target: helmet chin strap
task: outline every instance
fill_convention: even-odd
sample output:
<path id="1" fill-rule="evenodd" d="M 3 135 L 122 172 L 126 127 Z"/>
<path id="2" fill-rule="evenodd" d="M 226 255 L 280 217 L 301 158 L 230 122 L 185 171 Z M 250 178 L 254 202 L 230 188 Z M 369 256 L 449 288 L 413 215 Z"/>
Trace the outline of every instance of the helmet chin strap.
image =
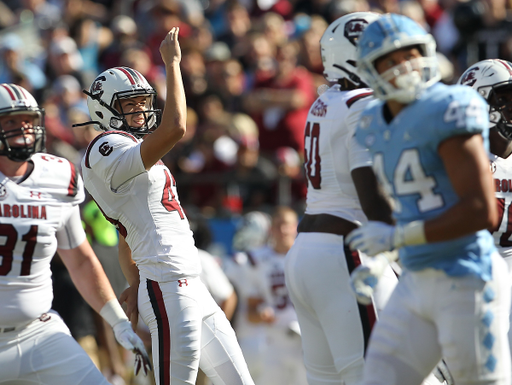
<path id="1" fill-rule="evenodd" d="M 96 100 L 100 105 L 109 110 L 112 114 L 117 115 L 119 115 L 118 111 L 103 101 L 100 96 L 102 95 L 98 94 L 94 95 L 86 90 L 83 90 L 83 93 L 90 97 L 92 98 L 90 99 Z"/>
<path id="2" fill-rule="evenodd" d="M 368 86 L 357 76 L 357 75 L 352 72 L 351 72 L 342 66 L 337 64 L 333 64 L 333 68 L 334 67 L 339 69 L 348 74 L 348 80 L 354 84 L 357 88 L 364 88 Z"/>
<path id="3" fill-rule="evenodd" d="M 500 121 L 495 124 L 495 126 L 499 133 L 509 140 L 512 140 L 512 127 L 508 127 L 507 125 L 508 124 L 503 122 L 503 119 L 500 120 Z"/>

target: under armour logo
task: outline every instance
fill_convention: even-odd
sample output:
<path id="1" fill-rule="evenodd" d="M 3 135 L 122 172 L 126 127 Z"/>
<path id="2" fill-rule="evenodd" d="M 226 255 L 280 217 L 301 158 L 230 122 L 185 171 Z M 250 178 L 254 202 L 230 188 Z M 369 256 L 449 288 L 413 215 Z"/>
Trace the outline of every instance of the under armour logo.
<path id="1" fill-rule="evenodd" d="M 178 280 L 179 286 L 180 287 L 182 287 L 184 284 L 184 286 L 188 286 L 188 284 L 187 279 L 181 279 L 183 280 Z"/>
<path id="2" fill-rule="evenodd" d="M 39 199 L 41 199 L 42 195 L 42 194 L 43 193 L 39 192 L 30 191 L 30 198 L 34 198 L 35 197 Z"/>
<path id="3" fill-rule="evenodd" d="M 100 145 L 99 150 L 100 154 L 104 155 L 102 156 L 107 156 L 111 154 L 113 150 L 113 147 L 108 145 L 108 142 L 105 142 Z"/>

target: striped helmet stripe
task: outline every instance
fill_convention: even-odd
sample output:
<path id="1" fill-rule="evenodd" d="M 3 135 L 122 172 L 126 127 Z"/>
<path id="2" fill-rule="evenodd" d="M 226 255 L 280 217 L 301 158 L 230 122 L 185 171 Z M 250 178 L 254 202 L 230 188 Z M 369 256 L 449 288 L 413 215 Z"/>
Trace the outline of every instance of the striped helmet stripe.
<path id="1" fill-rule="evenodd" d="M 136 84 L 136 83 L 133 76 L 132 75 L 126 68 L 122 67 L 118 67 L 114 68 L 117 69 L 124 73 L 128 78 L 131 84 L 132 85 Z"/>
<path id="2" fill-rule="evenodd" d="M 23 87 L 17 86 L 19 85 L 12 84 L 12 86 L 15 90 L 16 91 L 20 94 L 20 99 L 26 99 L 28 98 L 26 93 Z"/>
<path id="3" fill-rule="evenodd" d="M 13 84 L 12 83 L 11 88 L 14 92 L 16 95 L 17 100 L 23 100 L 24 98 L 21 91 L 18 86 L 17 86 Z"/>
<path id="4" fill-rule="evenodd" d="M 122 67 L 126 70 L 131 74 L 137 84 L 140 84 L 142 79 L 142 75 L 137 71 L 127 67 Z"/>
<path id="5" fill-rule="evenodd" d="M 14 92 L 11 87 L 7 84 L 1 84 L 1 86 L 5 89 L 6 89 L 10 96 L 13 101 L 15 101 L 17 100 Z"/>
<path id="6" fill-rule="evenodd" d="M 512 68 L 507 61 L 502 60 L 498 59 L 496 60 L 503 65 L 509 72 L 509 73 L 512 77 Z"/>

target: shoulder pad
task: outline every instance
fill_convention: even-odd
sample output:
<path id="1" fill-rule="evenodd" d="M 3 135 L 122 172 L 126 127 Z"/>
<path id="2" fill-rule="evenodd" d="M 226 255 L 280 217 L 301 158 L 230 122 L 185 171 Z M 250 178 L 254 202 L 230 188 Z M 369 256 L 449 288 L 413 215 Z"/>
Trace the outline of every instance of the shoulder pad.
<path id="1" fill-rule="evenodd" d="M 48 154 L 38 153 L 33 155 L 31 159 L 35 166 L 33 178 L 38 188 L 44 189 L 47 193 L 55 197 L 55 199 L 62 200 L 76 204 L 81 203 L 85 197 L 83 182 L 78 170 L 75 165 L 68 160 L 64 158 Z"/>
<path id="2" fill-rule="evenodd" d="M 110 156 L 110 155 L 116 147 L 122 147 L 126 145 L 133 145 L 133 143 L 139 143 L 139 140 L 129 133 L 122 131 L 108 131 L 99 135 L 94 139 L 91 142 L 87 148 L 84 157 L 84 161 L 83 165 L 88 168 L 89 168 L 101 158 Z"/>

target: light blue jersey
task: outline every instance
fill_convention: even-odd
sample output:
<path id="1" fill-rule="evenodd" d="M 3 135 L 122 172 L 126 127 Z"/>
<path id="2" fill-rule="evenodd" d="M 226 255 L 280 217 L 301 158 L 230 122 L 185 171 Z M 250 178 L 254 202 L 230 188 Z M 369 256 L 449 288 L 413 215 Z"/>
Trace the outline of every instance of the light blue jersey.
<path id="1" fill-rule="evenodd" d="M 386 190 L 395 200 L 394 216 L 399 224 L 436 217 L 457 203 L 458 197 L 453 188 L 438 152 L 439 145 L 446 139 L 454 136 L 475 133 L 483 135 L 486 147 L 488 146 L 488 111 L 486 101 L 472 88 L 461 86 L 447 86 L 438 82 L 426 90 L 419 99 L 406 107 L 388 124 L 383 116 L 383 101 L 377 100 L 368 105 L 362 115 L 356 134 L 357 140 L 369 149 L 373 156 L 375 172 Z M 401 262 L 407 269 L 415 271 L 427 268 L 443 269 L 450 276 L 476 275 L 487 281 L 491 278 L 491 265 L 490 256 L 495 250 L 491 234 L 485 229 L 476 233 L 450 241 L 403 247 L 400 251 Z"/>

